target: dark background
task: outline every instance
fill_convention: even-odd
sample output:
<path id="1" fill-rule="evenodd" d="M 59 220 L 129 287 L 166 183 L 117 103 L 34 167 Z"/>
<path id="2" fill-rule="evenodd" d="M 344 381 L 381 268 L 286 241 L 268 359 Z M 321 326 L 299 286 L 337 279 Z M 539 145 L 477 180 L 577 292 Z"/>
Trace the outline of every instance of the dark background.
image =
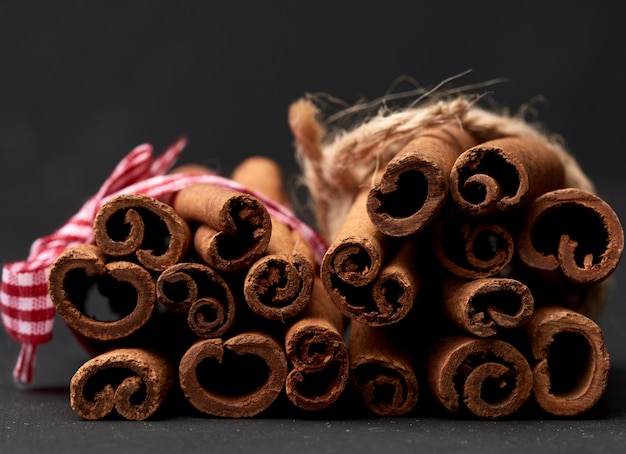
<path id="1" fill-rule="evenodd" d="M 279 159 L 292 182 L 298 172 L 286 116 L 289 103 L 308 92 L 325 92 L 351 103 L 363 98 L 372 99 L 383 95 L 399 76 L 409 76 L 428 88 L 450 77 L 472 69 L 447 87 L 478 84 L 501 77 L 508 80 L 485 89 L 490 105 L 517 110 L 530 101 L 539 121 L 562 136 L 603 197 L 623 219 L 626 212 L 623 177 L 626 81 L 626 6 L 623 2 L 447 1 L 316 2 L 0 1 L 0 190 L 2 197 L 0 231 L 0 262 L 25 259 L 31 241 L 58 228 L 97 189 L 118 161 L 136 145 L 149 141 L 158 153 L 184 133 L 190 138 L 180 163 L 207 163 L 227 175 L 239 161 L 255 153 Z M 330 416 L 308 419 L 276 418 L 232 421 L 190 417 L 135 423 L 121 421 L 86 423 L 69 409 L 67 387 L 71 376 L 87 357 L 61 323 L 56 324 L 54 341 L 41 348 L 33 389 L 23 392 L 12 386 L 11 371 L 19 346 L 0 329 L 0 452 L 77 451 L 208 450 L 243 452 L 382 450 L 391 452 L 436 451 L 526 451 L 535 447 L 560 452 L 614 452 L 626 447 L 626 321 L 624 272 L 619 268 L 606 311 L 599 320 L 613 359 L 608 391 L 595 409 L 583 418 L 484 422 L 415 415 L 399 418 L 342 419 Z"/>

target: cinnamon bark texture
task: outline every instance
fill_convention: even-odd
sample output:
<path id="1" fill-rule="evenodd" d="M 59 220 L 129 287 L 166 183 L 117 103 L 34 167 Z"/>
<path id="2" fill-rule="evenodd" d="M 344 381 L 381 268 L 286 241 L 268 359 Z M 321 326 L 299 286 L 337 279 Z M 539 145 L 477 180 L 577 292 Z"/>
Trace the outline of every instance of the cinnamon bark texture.
<path id="1" fill-rule="evenodd" d="M 153 271 L 162 271 L 169 266 L 183 259 L 187 253 L 191 239 L 191 234 L 187 223 L 168 205 L 143 194 L 123 194 L 108 201 L 101 207 L 95 219 L 93 228 L 95 241 L 104 253 L 111 257 L 119 258 L 128 258 L 134 256 L 141 265 Z"/>
<path id="2" fill-rule="evenodd" d="M 474 280 L 466 280 L 457 278 L 453 276 L 447 276 L 443 282 L 443 311 L 448 321 L 470 334 L 480 337 L 490 337 L 507 330 L 520 327 L 528 321 L 533 314 L 534 306 L 534 299 L 529 288 L 523 283 L 515 279 L 503 278 L 486 278 Z"/>
<path id="3" fill-rule="evenodd" d="M 154 313 L 156 296 L 155 282 L 149 272 L 137 264 L 122 261 L 106 262 L 106 257 L 96 245 L 81 245 L 64 251 L 57 259 L 50 270 L 49 281 L 49 293 L 56 310 L 70 328 L 89 340 L 108 341 L 123 339 L 136 332 L 147 323 Z M 89 301 L 89 291 L 95 286 L 108 301 L 108 305 L 112 312 L 119 315 L 118 319 L 109 321 L 99 320 L 91 316 L 87 308 Z"/>
<path id="4" fill-rule="evenodd" d="M 199 183 L 188 186 L 177 193 L 172 201 L 172 206 L 181 217 L 191 222 L 198 223 L 194 236 L 194 244 L 196 252 L 207 264 L 219 270 L 234 271 L 242 269 L 250 265 L 264 253 L 271 237 L 271 222 L 268 212 L 260 201 L 252 196 L 208 184 Z"/>
<path id="5" fill-rule="evenodd" d="M 261 332 L 245 332 L 228 339 L 209 339 L 198 341 L 184 354 L 179 366 L 180 385 L 187 399 L 197 410 L 213 416 L 237 418 L 252 417 L 267 409 L 277 398 L 283 389 L 288 371 L 288 366 L 283 347 L 269 335 Z"/>
<path id="6" fill-rule="evenodd" d="M 619 263 L 624 247 L 624 233 L 618 217 L 608 204 L 597 196 L 578 189 L 568 188 L 544 193 L 530 204 L 524 218 L 517 245 L 521 261 L 532 269 L 548 275 L 560 273 L 575 284 L 589 285 L 603 280 L 613 272 Z"/>
<path id="7" fill-rule="evenodd" d="M 393 236 L 407 236 L 421 230 L 432 222 L 440 211 L 448 197 L 450 173 L 459 154 L 478 143 L 472 136 L 457 125 L 448 125 L 437 128 L 425 130 L 409 143 L 388 163 L 382 176 L 375 186 L 369 191 L 367 206 L 369 217 L 382 233 Z"/>
<path id="8" fill-rule="evenodd" d="M 150 350 L 123 348 L 104 353 L 86 362 L 73 376 L 70 383 L 70 404 L 75 413 L 87 420 L 99 420 L 116 414 L 128 420 L 144 420 L 153 416 L 162 406 L 169 396 L 175 383 L 176 374 L 173 365 L 163 356 Z"/>
<path id="9" fill-rule="evenodd" d="M 329 299 L 321 282 L 317 279 L 314 285 L 311 301 L 298 319 L 290 326 L 285 335 L 286 354 L 293 367 L 286 380 L 286 395 L 295 406 L 304 410 L 314 411 L 324 409 L 335 403 L 345 389 L 348 380 L 349 370 L 348 352 L 344 340 L 344 321 L 342 315 Z"/>
<path id="10" fill-rule="evenodd" d="M 315 262 L 311 249 L 298 233 L 277 219 L 271 216 L 272 234 L 264 256 L 253 263 L 248 271 L 243 285 L 244 297 L 247 303 L 256 314 L 271 320 L 283 320 L 293 317 L 302 311 L 310 300 L 315 270 Z M 259 157 L 246 158 L 233 172 L 232 178 L 248 188 L 264 195 L 285 207 L 290 208 L 289 198 L 284 189 L 282 171 L 277 163 L 267 158 Z"/>
<path id="11" fill-rule="evenodd" d="M 381 326 L 394 324 L 405 318 L 412 308 L 417 297 L 421 280 L 418 265 L 417 253 L 419 246 L 415 239 L 410 239 L 405 242 L 400 249 L 396 248 L 393 254 L 389 254 L 388 262 L 384 264 L 371 283 L 363 286 L 354 286 L 342 280 L 339 275 L 347 273 L 338 273 L 332 267 L 334 252 L 330 251 L 326 254 L 322 263 L 321 272 L 323 284 L 331 299 L 344 315 L 354 320 L 373 326 Z M 364 257 L 357 257 L 360 261 Z M 347 263 L 343 260 L 342 265 Z"/>
<path id="12" fill-rule="evenodd" d="M 573 311 L 555 306 L 538 308 L 526 327 L 526 331 L 532 346 L 534 385 L 534 398 L 543 410 L 556 416 L 573 416 L 581 414 L 592 408 L 602 396 L 606 388 L 610 366 L 609 357 L 602 332 L 598 325 L 588 318 Z"/>
<path id="13" fill-rule="evenodd" d="M 562 161 L 553 149 L 540 142 L 528 138 L 506 137 L 485 142 L 462 153 L 455 162 L 450 175 L 450 188 L 451 196 L 461 210 L 473 215 L 488 215 L 517 208 L 545 192 L 563 187 L 565 179 L 565 171 Z"/>
<path id="14" fill-rule="evenodd" d="M 200 338 L 210 338 L 222 336 L 230 330 L 236 318 L 236 303 L 232 292 L 226 281 L 213 269 L 203 264 L 197 263 L 178 263 L 165 270 L 159 277 L 156 284 L 157 298 L 171 312 L 187 314 L 188 327 Z"/>
<path id="15" fill-rule="evenodd" d="M 449 271 L 458 276 L 470 279 L 475 279 L 494 276 L 503 271 L 510 264 L 515 252 L 515 244 L 513 236 L 508 227 L 498 220 L 492 220 L 485 218 L 469 217 L 453 209 L 444 215 L 437 221 L 433 234 L 433 246 L 435 254 L 441 264 Z"/>
<path id="16" fill-rule="evenodd" d="M 392 416 L 405 414 L 414 409 L 418 402 L 419 386 L 415 372 L 412 354 L 391 327 L 372 327 L 356 322 L 352 322 L 349 337 L 350 379 L 351 386 L 361 395 L 365 404 L 374 412 L 383 416 Z"/>
<path id="17" fill-rule="evenodd" d="M 447 410 L 457 413 L 466 411 L 475 416 L 488 419 L 497 419 L 506 417 L 517 411 L 531 396 L 533 385 L 533 377 L 529 364 L 522 354 L 511 345 L 501 340 L 493 339 L 479 339 L 463 336 L 451 336 L 440 340 L 430 353 L 427 368 L 428 382 L 435 397 Z"/>

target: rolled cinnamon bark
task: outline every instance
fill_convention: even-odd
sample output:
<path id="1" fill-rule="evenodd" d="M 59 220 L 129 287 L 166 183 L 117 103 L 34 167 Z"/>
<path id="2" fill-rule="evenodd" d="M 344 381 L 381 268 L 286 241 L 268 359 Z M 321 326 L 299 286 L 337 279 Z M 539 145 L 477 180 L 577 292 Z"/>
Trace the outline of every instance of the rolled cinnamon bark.
<path id="1" fill-rule="evenodd" d="M 196 252 L 207 264 L 219 270 L 234 271 L 242 269 L 250 265 L 264 253 L 270 240 L 271 230 L 271 223 L 269 215 L 262 203 L 252 196 L 209 184 L 197 183 L 184 188 L 173 197 L 172 206 L 179 215 L 189 221 L 199 223 L 194 236 L 194 244 Z"/>
<path id="2" fill-rule="evenodd" d="M 450 175 L 450 195 L 461 210 L 472 215 L 489 215 L 497 212 L 515 209 L 545 192 L 563 187 L 565 176 L 564 166 L 558 155 L 544 144 L 528 138 L 514 137 L 505 137 L 480 144 L 464 152 L 457 158 Z"/>
<path id="3" fill-rule="evenodd" d="M 368 194 L 367 208 L 370 219 L 383 233 L 393 236 L 407 236 L 423 229 L 438 215 L 449 194 L 449 176 L 456 159 L 461 153 L 477 144 L 476 139 L 456 125 L 448 125 L 424 131 L 404 147 L 387 165 L 381 178 Z"/>
<path id="4" fill-rule="evenodd" d="M 517 243 L 518 254 L 523 263 L 532 269 L 542 273 L 554 274 L 560 272 L 569 280 L 577 284 L 589 285 L 605 279 L 616 269 L 622 255 L 624 246 L 624 233 L 618 217 L 608 204 L 597 196 L 576 188 L 567 188 L 546 193 L 537 198 L 529 205 L 524 218 Z"/>
<path id="5" fill-rule="evenodd" d="M 162 271 L 169 266 L 183 259 L 187 253 L 191 240 L 191 233 L 188 225 L 170 206 L 151 197 L 141 194 L 123 194 L 106 201 L 96 215 L 93 226 L 95 242 L 105 254 L 119 259 L 134 255 L 142 266 L 154 271 Z"/>
<path id="6" fill-rule="evenodd" d="M 454 210 L 450 210 L 438 220 L 433 232 L 433 246 L 435 254 L 443 266 L 452 273 L 458 276 L 470 279 L 476 279 L 494 276 L 503 271 L 510 263 L 514 255 L 515 247 L 513 236 L 507 227 L 498 221 L 482 218 L 468 217 Z"/>
<path id="7" fill-rule="evenodd" d="M 609 357 L 601 329 L 590 319 L 573 311 L 555 306 L 537 308 L 525 329 L 532 346 L 534 386 L 534 398 L 542 409 L 551 414 L 559 416 L 573 416 L 581 414 L 592 408 L 602 396 L 606 388 L 610 366 Z"/>
<path id="8" fill-rule="evenodd" d="M 277 398 L 284 387 L 288 371 L 288 367 L 284 351 L 280 344 L 269 335 L 261 332 L 245 332 L 228 339 L 207 339 L 196 342 L 184 355 L 179 366 L 179 376 L 181 387 L 186 397 L 195 408 L 204 413 L 215 416 L 235 418 L 252 417 L 267 409 Z"/>
<path id="9" fill-rule="evenodd" d="M 164 356 L 149 350 L 124 348 L 106 352 L 87 361 L 73 376 L 70 383 L 70 404 L 75 413 L 87 420 L 99 420 L 116 413 L 127 420 L 145 420 L 154 415 L 168 398 L 174 385 L 176 376 L 174 366 Z"/>
<path id="10" fill-rule="evenodd" d="M 415 238 L 404 240 L 402 245 L 382 268 L 371 284 L 364 286 L 353 286 L 344 282 L 327 269 L 322 275 L 324 286 L 331 299 L 343 314 L 350 318 L 372 326 L 382 326 L 396 323 L 405 318 L 413 306 L 419 290 L 421 278 L 418 263 L 418 256 L 419 246 Z"/>
<path id="11" fill-rule="evenodd" d="M 180 263 L 167 268 L 159 277 L 156 284 L 157 299 L 170 311 L 187 314 L 187 320 L 190 328 L 199 338 L 209 338 L 222 336 L 230 330 L 236 318 L 236 302 L 229 286 L 219 274 L 206 265 L 198 263 Z"/>
<path id="12" fill-rule="evenodd" d="M 337 401 L 347 385 L 349 370 L 348 352 L 344 340 L 344 322 L 341 314 L 328 297 L 320 280 L 315 279 L 311 300 L 298 319 L 287 330 L 285 336 L 286 355 L 293 367 L 286 380 L 286 395 L 295 406 L 304 410 L 316 411 L 326 408 Z"/>
<path id="13" fill-rule="evenodd" d="M 350 384 L 363 398 L 365 404 L 374 412 L 383 416 L 393 416 L 405 414 L 414 409 L 418 402 L 419 390 L 418 382 L 414 369 L 413 357 L 406 345 L 400 341 L 396 333 L 389 327 L 372 327 L 353 321 L 351 325 L 348 344 L 349 348 L 350 368 Z"/>
<path id="14" fill-rule="evenodd" d="M 529 320 L 534 310 L 534 299 L 529 288 L 523 283 L 515 279 L 503 278 L 484 278 L 476 280 L 464 280 L 448 275 L 443 282 L 443 309 L 447 319 L 455 325 L 470 334 L 480 337 L 491 337 L 503 330 L 512 329 L 521 326 Z"/>
<path id="15" fill-rule="evenodd" d="M 464 410 L 480 418 L 497 419 L 506 417 L 517 411 L 529 398 L 532 392 L 533 382 L 532 372 L 527 361 L 517 349 L 502 340 L 492 339 L 479 339 L 463 336 L 455 336 L 441 339 L 429 354 L 427 369 L 428 382 L 435 397 L 447 410 L 456 413 Z"/>
<path id="16" fill-rule="evenodd" d="M 59 256 L 51 268 L 49 276 L 49 293 L 56 310 L 70 328 L 90 340 L 109 341 L 122 339 L 137 331 L 147 323 L 154 313 L 156 296 L 155 283 L 149 272 L 137 264 L 121 261 L 107 263 L 104 253 L 96 245 L 80 245 L 65 251 Z M 95 284 L 99 284 L 99 289 L 102 295 L 108 298 L 111 309 L 120 315 L 119 319 L 111 321 L 101 321 L 93 318 L 85 312 L 89 289 Z"/>
<path id="17" fill-rule="evenodd" d="M 371 283 L 377 277 L 385 258 L 389 244 L 389 238 L 380 232 L 376 226 L 372 223 L 367 214 L 366 203 L 369 191 L 364 189 L 356 198 L 340 230 L 332 241 L 323 259 L 320 272 L 324 284 L 328 292 L 332 292 L 333 288 L 340 282 L 356 287 L 364 286 Z"/>
<path id="18" fill-rule="evenodd" d="M 302 311 L 310 300 L 315 270 L 315 261 L 311 249 L 298 233 L 272 216 L 272 234 L 264 256 L 251 265 L 244 282 L 244 297 L 247 303 L 256 314 L 271 320 L 283 320 L 293 317 Z M 289 199 L 283 187 L 282 171 L 277 163 L 267 158 L 259 157 L 245 159 L 233 172 L 232 178 L 248 188 L 264 195 L 285 207 L 290 208 Z"/>

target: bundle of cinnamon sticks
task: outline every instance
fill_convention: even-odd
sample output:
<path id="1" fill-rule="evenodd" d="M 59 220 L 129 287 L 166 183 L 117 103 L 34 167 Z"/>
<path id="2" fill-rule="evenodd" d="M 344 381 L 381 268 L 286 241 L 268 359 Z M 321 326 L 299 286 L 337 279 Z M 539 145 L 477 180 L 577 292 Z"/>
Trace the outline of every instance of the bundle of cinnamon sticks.
<path id="1" fill-rule="evenodd" d="M 483 141 L 452 122 L 422 131 L 375 173 L 354 199 L 319 266 L 309 245 L 300 233 L 272 215 L 255 196 L 208 184 L 193 184 L 164 201 L 133 193 L 115 197 L 101 207 L 93 225 L 95 244 L 70 248 L 59 257 L 50 271 L 49 288 L 56 310 L 94 356 L 75 373 L 70 385 L 71 406 L 80 417 L 98 420 L 115 414 L 127 419 L 152 418 L 179 389 L 190 406 L 207 415 L 238 418 L 260 415 L 283 397 L 299 410 L 316 411 L 334 406 L 346 394 L 358 399 L 366 411 L 382 415 L 404 415 L 432 402 L 449 413 L 494 419 L 504 418 L 535 402 L 543 412 L 561 416 L 580 415 L 597 403 L 606 386 L 610 362 L 601 330 L 591 317 L 586 297 L 615 270 L 623 249 L 623 230 L 615 213 L 599 196 L 567 185 L 562 160 L 540 142 L 514 135 Z M 265 158 L 248 158 L 234 172 L 231 179 L 289 208 L 279 165 Z M 99 320 L 87 306 L 96 286 L 115 316 Z M 195 165 L 177 172 L 207 172 Z"/>

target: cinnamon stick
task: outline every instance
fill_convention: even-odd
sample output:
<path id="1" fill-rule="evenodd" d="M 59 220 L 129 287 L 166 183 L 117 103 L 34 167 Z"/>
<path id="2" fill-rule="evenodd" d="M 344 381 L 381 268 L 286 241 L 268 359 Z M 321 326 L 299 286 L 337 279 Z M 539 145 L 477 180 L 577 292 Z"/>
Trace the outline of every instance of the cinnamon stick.
<path id="1" fill-rule="evenodd" d="M 330 293 L 339 281 L 355 287 L 364 286 L 374 281 L 378 274 L 384 261 L 389 244 L 389 238 L 380 232 L 367 215 L 366 203 L 369 191 L 363 189 L 354 201 L 341 228 L 331 243 L 322 261 L 320 274 L 327 290 Z"/>
<path id="2" fill-rule="evenodd" d="M 162 271 L 169 266 L 183 259 L 187 252 L 191 241 L 191 235 L 188 225 L 170 206 L 151 197 L 141 194 L 123 194 L 106 201 L 96 215 L 93 228 L 95 241 L 104 253 L 111 257 L 120 258 L 135 256 L 141 265 L 151 270 Z"/>
<path id="3" fill-rule="evenodd" d="M 501 272 L 510 264 L 515 252 L 515 245 L 513 236 L 507 227 L 499 221 L 466 216 L 455 210 L 451 210 L 438 220 L 433 231 L 433 245 L 434 251 L 441 264 L 449 271 L 458 276 L 470 279 L 474 279 L 494 276 Z"/>
<path id="4" fill-rule="evenodd" d="M 272 234 L 264 256 L 251 265 L 243 285 L 244 297 L 247 303 L 256 314 L 271 320 L 283 320 L 293 317 L 302 311 L 310 300 L 315 270 L 314 259 L 311 249 L 298 233 L 271 215 Z M 251 157 L 242 162 L 233 173 L 232 178 L 250 189 L 263 194 L 283 206 L 289 208 L 289 198 L 283 187 L 282 171 L 277 163 L 265 157 Z"/>
<path id="5" fill-rule="evenodd" d="M 624 233 L 618 217 L 608 204 L 597 196 L 576 188 L 567 188 L 546 193 L 540 196 L 529 205 L 524 218 L 517 243 L 518 253 L 523 263 L 537 272 L 554 275 L 560 271 L 567 279 L 577 284 L 589 285 L 603 280 L 615 270 L 620 260 L 624 246 Z"/>
<path id="6" fill-rule="evenodd" d="M 515 209 L 545 192 L 563 187 L 565 175 L 564 166 L 557 153 L 544 144 L 527 138 L 515 137 L 506 137 L 482 143 L 464 152 L 457 158 L 450 175 L 450 195 L 461 210 L 472 215 L 489 215 L 497 212 Z"/>
<path id="7" fill-rule="evenodd" d="M 294 367 L 287 377 L 285 386 L 287 398 L 299 409 L 314 411 L 324 409 L 335 403 L 346 387 L 349 373 L 348 351 L 344 341 L 344 323 L 342 315 L 328 297 L 320 280 L 315 279 L 311 300 L 298 319 L 287 330 L 285 336 L 285 345 L 287 357 Z"/>
<path id="8" fill-rule="evenodd" d="M 234 271 L 242 269 L 250 265 L 263 254 L 269 242 L 271 233 L 271 223 L 269 215 L 262 203 L 252 196 L 209 184 L 197 183 L 184 188 L 173 197 L 172 206 L 181 217 L 192 222 L 199 223 L 194 236 L 194 244 L 196 252 L 207 264 L 219 270 Z"/>
<path id="9" fill-rule="evenodd" d="M 458 156 L 464 151 L 478 143 L 469 133 L 453 125 L 449 125 L 426 130 L 406 145 L 387 165 L 381 178 L 368 194 L 367 208 L 370 219 L 383 233 L 392 236 L 407 236 L 421 230 L 432 222 L 439 213 L 448 197 L 450 172 Z"/>
<path id="10" fill-rule="evenodd" d="M 109 351 L 91 359 L 81 366 L 71 379 L 70 386 L 70 404 L 75 413 L 87 420 L 99 420 L 115 413 L 128 420 L 144 420 L 150 418 L 158 411 L 169 396 L 175 382 L 175 368 L 166 358 L 159 354 L 148 350 L 127 348 Z"/>
<path id="11" fill-rule="evenodd" d="M 517 411 L 529 398 L 532 392 L 533 382 L 532 372 L 527 361 L 517 349 L 502 340 L 492 339 L 480 339 L 464 336 L 453 336 L 439 340 L 428 356 L 427 373 L 429 385 L 436 399 L 448 410 L 455 413 L 466 411 L 475 416 L 488 419 L 497 419 L 506 417 Z"/>
<path id="12" fill-rule="evenodd" d="M 236 305 L 234 296 L 229 286 L 221 276 L 208 266 L 198 263 L 180 263 L 170 267 L 159 276 L 156 284 L 157 300 L 172 312 L 187 314 L 188 327 L 200 338 L 209 338 L 222 336 L 230 330 L 236 318 Z"/>
<path id="13" fill-rule="evenodd" d="M 418 381 L 415 373 L 412 355 L 406 345 L 402 343 L 391 327 L 373 327 L 353 321 L 351 325 L 349 337 L 350 379 L 351 386 L 361 395 L 367 407 L 377 414 L 384 416 L 395 416 L 405 414 L 414 409 L 418 402 L 419 388 Z"/>
<path id="14" fill-rule="evenodd" d="M 326 255 L 322 267 L 322 279 L 325 288 L 331 299 L 343 314 L 350 318 L 372 326 L 382 326 L 396 323 L 405 318 L 412 308 L 420 287 L 420 272 L 418 266 L 418 256 L 419 246 L 415 238 L 405 240 L 401 248 L 394 253 L 384 265 L 371 284 L 363 286 L 353 286 L 344 282 L 331 270 L 325 267 Z"/>
<path id="15" fill-rule="evenodd" d="M 88 339 L 106 341 L 122 339 L 137 331 L 147 323 L 154 313 L 156 293 L 154 280 L 148 271 L 139 265 L 130 262 L 118 261 L 107 263 L 105 254 L 96 245 L 80 245 L 65 251 L 59 256 L 51 268 L 49 276 L 49 294 L 57 312 L 71 329 Z M 84 311 L 88 298 L 87 291 L 95 284 L 99 284 L 99 289 L 102 295 L 108 298 L 112 310 L 120 315 L 119 319 L 111 321 L 96 320 Z"/>
<path id="16" fill-rule="evenodd" d="M 559 416 L 574 416 L 586 412 L 596 404 L 606 389 L 610 365 L 609 357 L 601 329 L 590 319 L 573 311 L 555 306 L 539 307 L 525 328 L 532 347 L 534 386 L 534 398 L 541 408 L 551 414 Z"/>
<path id="17" fill-rule="evenodd" d="M 284 387 L 288 369 L 284 351 L 280 344 L 269 335 L 261 332 L 245 332 L 226 340 L 218 339 L 208 339 L 197 341 L 184 355 L 179 366 L 179 376 L 181 387 L 187 399 L 199 411 L 214 416 L 235 418 L 252 417 L 267 409 L 277 398 Z"/>
<path id="18" fill-rule="evenodd" d="M 474 280 L 466 280 L 448 276 L 444 279 L 443 292 L 443 310 L 447 320 L 468 333 L 480 337 L 491 337 L 504 330 L 512 329 L 521 326 L 529 320 L 534 310 L 534 299 L 529 288 L 523 283 L 515 279 L 503 278 L 485 278 Z"/>

